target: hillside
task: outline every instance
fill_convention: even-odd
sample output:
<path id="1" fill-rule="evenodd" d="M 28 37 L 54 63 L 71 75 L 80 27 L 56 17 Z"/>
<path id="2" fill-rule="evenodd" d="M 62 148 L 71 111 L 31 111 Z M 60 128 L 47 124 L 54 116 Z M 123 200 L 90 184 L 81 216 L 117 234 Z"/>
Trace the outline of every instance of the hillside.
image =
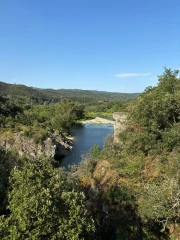
<path id="1" fill-rule="evenodd" d="M 37 90 L 30 87 L 28 87 L 24 85 L 9 84 L 2 82 L 0 82 L 0 96 L 4 96 L 5 97 L 9 95 L 9 96 L 13 98 L 22 97 L 31 98 L 33 100 L 40 100 L 44 101 L 48 99 L 47 98 L 46 95 Z"/>
<path id="2" fill-rule="evenodd" d="M 24 97 L 29 98 L 38 102 L 47 101 L 51 101 L 56 102 L 60 100 L 58 99 L 69 98 L 78 101 L 82 102 L 86 102 L 90 101 L 94 99 L 101 101 L 112 100 L 124 100 L 133 99 L 139 94 L 137 93 L 123 93 L 109 92 L 101 91 L 89 90 L 67 89 L 61 89 L 57 90 L 53 89 L 44 89 L 38 88 L 28 87 L 24 85 L 13 84 L 9 84 L 2 82 L 0 82 L 0 96 L 5 96 L 9 95 L 14 98 L 20 97 Z"/>
<path id="3" fill-rule="evenodd" d="M 137 93 L 127 93 L 109 92 L 103 91 L 89 90 L 71 89 L 60 89 L 56 90 L 52 89 L 36 89 L 38 90 L 42 93 L 49 97 L 55 97 L 59 98 L 64 97 L 72 98 L 75 100 L 85 101 L 89 99 L 106 100 L 124 100 L 133 99 L 139 94 Z"/>

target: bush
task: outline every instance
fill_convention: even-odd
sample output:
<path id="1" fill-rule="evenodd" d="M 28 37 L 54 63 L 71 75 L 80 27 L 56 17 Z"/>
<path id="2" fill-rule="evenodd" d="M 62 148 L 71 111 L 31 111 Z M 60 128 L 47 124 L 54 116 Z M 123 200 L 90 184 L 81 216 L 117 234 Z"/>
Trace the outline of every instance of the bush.
<path id="1" fill-rule="evenodd" d="M 84 195 L 79 188 L 78 182 L 71 178 L 68 173 L 61 169 L 53 169 L 49 159 L 41 159 L 32 160 L 30 159 L 25 162 L 21 168 L 17 168 L 13 170 L 10 180 L 11 187 L 9 193 L 9 205 L 10 215 L 1 219 L 0 225 L 1 227 L 1 239 L 60 239 L 72 239 L 76 240 L 83 239 L 84 235 L 90 233 L 94 228 L 92 219 L 85 214 Z"/>

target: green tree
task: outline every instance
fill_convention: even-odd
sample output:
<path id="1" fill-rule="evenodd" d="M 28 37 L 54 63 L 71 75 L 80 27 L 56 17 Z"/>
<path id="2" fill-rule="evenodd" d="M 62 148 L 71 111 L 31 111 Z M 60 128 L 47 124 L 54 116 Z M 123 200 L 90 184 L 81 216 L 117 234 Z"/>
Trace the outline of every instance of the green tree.
<path id="1" fill-rule="evenodd" d="M 84 195 L 79 188 L 78 182 L 73 179 L 62 169 L 53 169 L 53 168 L 49 160 L 31 160 L 27 160 L 21 168 L 15 168 L 10 179 L 11 189 L 9 193 L 9 204 L 8 208 L 10 211 L 10 216 L 1 218 L 1 239 L 46 239 L 82 239 L 85 234 L 93 230 L 93 221 L 85 215 Z"/>
<path id="2" fill-rule="evenodd" d="M 139 209 L 142 215 L 142 216 L 146 216 L 147 219 L 153 219 L 153 220 L 162 224 L 162 231 L 164 231 L 166 226 L 171 222 L 175 223 L 179 221 L 180 217 L 180 189 L 179 182 L 177 178 L 167 178 L 159 182 L 153 183 L 149 183 L 144 187 L 143 196 L 142 194 L 143 197 L 140 203 Z"/>
<path id="3" fill-rule="evenodd" d="M 172 127 L 172 124 L 179 121 L 180 107 L 180 80 L 178 77 L 178 70 L 173 71 L 165 68 L 165 72 L 159 77 L 158 86 L 153 88 L 151 87 L 147 88 L 144 93 L 140 95 L 133 109 L 132 118 L 142 125 L 140 126 L 147 127 L 153 129 L 163 130 L 166 128 Z"/>
<path id="4" fill-rule="evenodd" d="M 83 118 L 85 114 L 84 111 L 84 105 L 80 104 L 76 102 L 72 102 L 68 100 L 64 100 L 63 102 L 58 103 L 54 105 L 54 111 L 53 116 L 51 119 L 51 123 L 53 128 L 58 130 L 62 129 L 61 130 L 68 132 L 70 128 L 74 125 L 76 121 Z"/>
<path id="5" fill-rule="evenodd" d="M 11 170 L 12 170 L 17 163 L 17 157 L 14 156 L 13 153 L 8 152 L 3 149 L 0 146 L 0 215 L 4 214 L 8 211 L 6 211 L 7 203 L 7 196 L 9 184 L 9 178 Z"/>
<path id="6" fill-rule="evenodd" d="M 164 151 L 171 151 L 175 145 L 174 146 L 171 141 L 166 142 L 171 131 L 171 135 L 176 132 L 171 129 L 176 128 L 177 130 L 180 117 L 180 80 L 178 77 L 178 70 L 173 71 L 165 68 L 164 72 L 159 78 L 159 82 L 157 87 L 148 87 L 137 99 L 133 104 L 130 116 L 130 121 L 127 130 L 122 137 L 126 143 L 125 144 L 129 152 L 135 152 L 140 150 L 146 153 L 146 154 Z M 175 138 L 172 142 L 175 144 Z"/>

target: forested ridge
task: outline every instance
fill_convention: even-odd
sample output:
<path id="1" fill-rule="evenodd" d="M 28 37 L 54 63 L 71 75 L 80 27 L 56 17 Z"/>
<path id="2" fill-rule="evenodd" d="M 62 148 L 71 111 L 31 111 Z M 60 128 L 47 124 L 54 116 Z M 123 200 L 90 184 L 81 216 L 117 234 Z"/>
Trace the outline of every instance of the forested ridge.
<path id="1" fill-rule="evenodd" d="M 41 103 L 45 101 L 50 102 L 57 102 L 66 98 L 68 98 L 74 101 L 78 101 L 82 103 L 85 103 L 91 101 L 98 100 L 102 101 L 119 100 L 124 100 L 133 99 L 140 93 L 122 93 L 110 92 L 100 91 L 90 90 L 68 89 L 57 89 L 59 90 L 51 89 L 45 89 L 30 87 L 24 86 L 26 85 L 13 84 L 9 84 L 0 81 L 0 96 L 8 96 L 14 98 L 21 97 L 25 97 L 26 102 L 29 99 L 33 101 L 34 102 L 41 102 Z"/>
<path id="2" fill-rule="evenodd" d="M 158 85 L 154 87 L 149 87 L 134 100 L 128 101 L 118 99 L 110 101 L 94 99 L 90 104 L 77 102 L 72 99 L 63 99 L 55 103 L 46 101 L 33 103 L 26 101 L 22 104 L 22 98 L 13 99 L 8 93 L 0 98 L 0 109 L 1 133 L 11 137 L 11 133 L 19 131 L 38 142 L 41 141 L 54 131 L 59 130 L 67 132 L 74 124 L 78 124 L 80 120 L 98 115 L 111 116 L 114 111 L 122 111 L 128 113 L 128 117 L 125 130 L 120 133 L 116 143 L 111 136 L 105 141 L 103 150 L 96 145 L 78 166 L 72 166 L 69 172 L 55 166 L 53 161 L 44 156 L 34 159 L 27 156 L 19 157 L 15 151 L 0 150 L 0 239 L 63 239 L 142 240 L 160 239 L 178 240 L 180 236 L 180 172 L 180 81 L 178 70 L 165 69 L 163 74 L 158 77 Z"/>

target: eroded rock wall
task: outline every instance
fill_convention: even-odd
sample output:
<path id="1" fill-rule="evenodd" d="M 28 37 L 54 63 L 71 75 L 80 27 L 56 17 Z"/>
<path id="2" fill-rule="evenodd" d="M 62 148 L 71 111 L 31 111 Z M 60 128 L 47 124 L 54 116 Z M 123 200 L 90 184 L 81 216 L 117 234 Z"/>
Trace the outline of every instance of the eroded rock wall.
<path id="1" fill-rule="evenodd" d="M 113 117 L 115 119 L 114 130 L 114 143 L 116 143 L 120 142 L 119 138 L 118 137 L 119 133 L 120 133 L 126 129 L 126 125 L 128 114 L 129 113 L 121 112 L 114 112 Z"/>
<path id="2" fill-rule="evenodd" d="M 73 147 L 72 146 L 72 141 L 71 141 L 64 136 L 60 131 L 59 133 L 55 133 L 50 137 L 40 143 L 36 144 L 33 140 L 33 139 L 23 136 L 21 136 L 21 133 L 13 133 L 11 137 L 10 138 L 6 138 L 2 135 L 1 137 L 0 135 L 0 145 L 6 149 L 6 150 L 10 150 L 13 149 L 17 150 L 20 155 L 20 156 L 25 155 L 36 157 L 43 155 L 50 157 L 60 157 L 68 154 L 68 150 Z"/>

